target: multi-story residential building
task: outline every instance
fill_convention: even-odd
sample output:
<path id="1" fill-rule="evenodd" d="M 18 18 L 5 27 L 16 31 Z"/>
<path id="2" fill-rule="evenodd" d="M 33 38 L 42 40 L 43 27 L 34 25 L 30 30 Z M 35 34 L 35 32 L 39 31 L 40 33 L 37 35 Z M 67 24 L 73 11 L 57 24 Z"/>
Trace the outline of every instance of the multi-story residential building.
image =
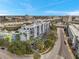
<path id="1" fill-rule="evenodd" d="M 22 23 L 20 28 L 19 27 L 17 31 L 18 31 L 18 33 L 16 33 L 16 31 L 4 31 L 2 30 L 0 34 L 0 39 L 4 38 L 6 36 L 8 35 L 11 36 L 12 39 L 14 39 L 14 40 L 16 39 L 16 34 L 19 34 L 20 38 L 21 41 L 24 41 L 30 39 L 30 38 L 35 38 L 44 34 L 45 32 L 48 32 L 50 28 L 49 26 L 50 26 L 50 19 L 43 19 L 43 20 L 42 19 L 39 19 L 34 21 L 29 21 L 25 23 Z M 4 26 L 3 27 L 8 26 L 9 27 L 9 25 L 12 25 L 14 27 L 11 22 L 11 24 L 9 23 L 9 25 L 6 23 L 6 25 L 4 24 Z M 11 27 L 11 26 L 10 27 Z M 3 31 L 3 32 L 2 31 Z"/>
<path id="2" fill-rule="evenodd" d="M 44 33 L 49 31 L 50 20 L 38 20 L 34 22 L 27 25 L 28 24 L 25 24 L 22 26 L 21 27 L 18 31 L 22 33 L 26 33 L 24 35 L 26 34 L 26 35 L 25 38 L 26 36 L 25 40 L 28 39 L 30 39 L 32 36 L 34 38 L 39 36 L 43 34 Z M 22 34 L 21 39 L 23 35 L 23 34 Z M 22 38 L 21 40 L 23 40 Z"/>
<path id="3" fill-rule="evenodd" d="M 73 24 L 69 25 L 68 29 L 69 37 L 72 43 L 72 48 L 75 49 L 76 54 L 77 53 L 79 53 L 79 25 L 77 24 Z"/>

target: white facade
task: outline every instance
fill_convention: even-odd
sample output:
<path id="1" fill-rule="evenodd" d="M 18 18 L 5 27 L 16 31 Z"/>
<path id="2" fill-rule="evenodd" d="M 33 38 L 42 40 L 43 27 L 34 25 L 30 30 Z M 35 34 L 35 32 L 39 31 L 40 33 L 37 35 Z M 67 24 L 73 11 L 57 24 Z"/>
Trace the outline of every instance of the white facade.
<path id="1" fill-rule="evenodd" d="M 18 31 L 23 33 L 27 33 L 25 34 L 27 35 L 25 40 L 31 39 L 29 38 L 33 37 L 34 38 L 39 36 L 48 31 L 49 30 L 50 20 L 36 20 L 36 21 L 29 25 L 24 24 Z M 23 38 L 20 40 L 24 40 Z"/>
<path id="2" fill-rule="evenodd" d="M 16 40 L 16 34 L 20 34 L 18 33 L 5 31 L 0 31 L 0 39 L 5 39 L 5 37 L 9 36 L 11 39 Z"/>
<path id="3" fill-rule="evenodd" d="M 38 37 L 38 36 L 42 35 L 46 32 L 48 32 L 50 28 L 49 27 L 51 19 L 42 19 L 44 20 L 40 19 L 36 19 L 38 20 L 30 21 L 29 20 L 28 24 L 26 23 L 21 26 L 22 27 L 18 29 L 18 33 L 15 32 L 17 31 L 12 32 L 4 30 L 5 31 L 1 30 L 3 31 L 0 31 L 0 39 L 2 39 L 7 35 L 11 35 L 12 39 L 14 39 L 15 40 L 17 35 L 15 34 L 19 34 L 20 40 L 23 41 L 29 40 L 29 39 Z"/>
<path id="4" fill-rule="evenodd" d="M 78 26 L 76 24 L 73 24 L 69 25 L 68 31 L 69 35 L 69 37 L 72 41 L 72 43 L 73 47 L 77 47 L 76 46 L 77 41 L 79 41 L 79 31 L 76 26 Z"/>

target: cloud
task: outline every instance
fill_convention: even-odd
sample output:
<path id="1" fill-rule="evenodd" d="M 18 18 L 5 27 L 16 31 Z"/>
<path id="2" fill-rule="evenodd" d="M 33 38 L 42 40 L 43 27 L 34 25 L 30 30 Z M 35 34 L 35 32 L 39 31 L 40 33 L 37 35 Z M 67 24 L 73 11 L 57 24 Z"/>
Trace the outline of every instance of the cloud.
<path id="1" fill-rule="evenodd" d="M 7 4 L 12 2 L 12 0 L 0 0 L 0 3 L 4 3 L 5 4 L 6 3 Z"/>
<path id="2" fill-rule="evenodd" d="M 79 11 L 73 11 L 66 14 L 70 15 L 78 15 L 79 17 Z"/>
<path id="3" fill-rule="evenodd" d="M 54 11 L 51 10 L 43 12 L 48 15 L 76 15 L 74 16 L 79 15 L 79 11 Z"/>
<path id="4" fill-rule="evenodd" d="M 21 7 L 28 11 L 30 11 L 35 10 L 34 6 L 29 2 L 21 2 L 20 5 Z"/>
<path id="5" fill-rule="evenodd" d="M 25 14 L 18 11 L 17 12 L 12 10 L 0 10 L 0 16 L 11 15 L 23 15 Z"/>
<path id="6" fill-rule="evenodd" d="M 58 2 L 53 3 L 55 2 L 51 3 L 49 3 L 48 6 L 56 5 L 64 3 L 70 0 L 62 0 Z"/>
<path id="7" fill-rule="evenodd" d="M 0 10 L 0 15 L 9 15 L 9 11 L 5 10 Z"/>
<path id="8" fill-rule="evenodd" d="M 55 0 L 57 2 L 53 2 L 47 3 L 44 7 L 40 7 L 39 9 L 48 8 L 46 7 L 54 6 L 54 7 L 59 5 L 62 4 L 67 3 L 65 2 L 73 1 L 71 0 L 59 0 L 61 1 Z"/>
<path id="9" fill-rule="evenodd" d="M 34 12 L 36 8 L 34 8 L 34 7 L 30 2 L 29 0 L 20 1 L 18 2 L 15 0 L 11 1 L 13 0 L 0 0 L 0 2 L 1 4 L 2 2 L 2 6 L 0 3 L 0 6 L 1 7 L 0 10 L 0 15 L 17 15 L 15 14 L 19 15 L 20 14 L 21 15 L 26 14 L 30 14 L 34 13 Z M 11 7 L 10 4 L 11 6 L 14 2 L 15 6 Z"/>
<path id="10" fill-rule="evenodd" d="M 67 15 L 68 12 L 64 11 L 55 11 L 50 10 L 43 12 L 48 15 Z"/>
<path id="11" fill-rule="evenodd" d="M 22 8 L 18 10 L 24 10 L 25 12 L 25 13 L 29 14 L 33 14 L 35 12 L 36 8 L 29 2 L 21 2 L 20 5 Z"/>

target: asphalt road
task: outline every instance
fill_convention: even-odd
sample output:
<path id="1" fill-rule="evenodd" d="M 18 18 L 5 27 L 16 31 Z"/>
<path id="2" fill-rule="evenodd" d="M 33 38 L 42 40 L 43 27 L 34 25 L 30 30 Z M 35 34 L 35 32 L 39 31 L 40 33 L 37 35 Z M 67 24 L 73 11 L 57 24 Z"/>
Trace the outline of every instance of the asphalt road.
<path id="1" fill-rule="evenodd" d="M 33 57 L 31 56 L 21 56 L 11 55 L 5 50 L 1 50 L 0 48 L 0 59 L 33 59 Z"/>
<path id="2" fill-rule="evenodd" d="M 4 51 L 0 49 L 0 59 L 14 59 L 9 55 L 4 52 L 6 51 Z"/>
<path id="3" fill-rule="evenodd" d="M 64 57 L 66 59 L 72 59 L 71 53 L 70 53 L 66 44 L 64 41 L 65 41 L 63 30 L 63 28 L 61 28 L 60 31 L 61 44 L 61 46 L 60 50 L 59 55 Z"/>

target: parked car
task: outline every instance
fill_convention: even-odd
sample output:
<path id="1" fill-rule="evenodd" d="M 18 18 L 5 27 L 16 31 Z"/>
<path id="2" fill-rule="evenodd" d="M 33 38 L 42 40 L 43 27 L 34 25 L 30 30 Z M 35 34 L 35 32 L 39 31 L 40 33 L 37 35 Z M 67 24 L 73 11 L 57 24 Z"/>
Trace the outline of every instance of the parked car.
<path id="1" fill-rule="evenodd" d="M 5 50 L 4 46 L 3 48 L 2 46 L 0 49 Z"/>

